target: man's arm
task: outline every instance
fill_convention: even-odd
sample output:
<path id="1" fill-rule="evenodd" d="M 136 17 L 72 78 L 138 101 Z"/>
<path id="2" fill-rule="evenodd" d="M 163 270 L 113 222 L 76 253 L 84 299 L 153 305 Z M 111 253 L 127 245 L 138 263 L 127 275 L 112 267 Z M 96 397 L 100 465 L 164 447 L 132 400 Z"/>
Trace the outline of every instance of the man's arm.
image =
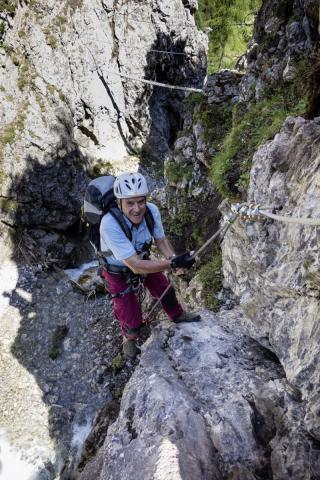
<path id="1" fill-rule="evenodd" d="M 130 257 L 122 260 L 128 268 L 129 267 L 135 274 L 143 274 L 161 272 L 165 270 L 171 270 L 171 260 L 143 260 L 139 258 L 138 254 L 135 254 Z"/>
<path id="2" fill-rule="evenodd" d="M 160 251 L 166 259 L 171 259 L 175 254 L 173 247 L 171 243 L 167 237 L 163 237 L 163 238 L 154 240 L 155 244 Z"/>

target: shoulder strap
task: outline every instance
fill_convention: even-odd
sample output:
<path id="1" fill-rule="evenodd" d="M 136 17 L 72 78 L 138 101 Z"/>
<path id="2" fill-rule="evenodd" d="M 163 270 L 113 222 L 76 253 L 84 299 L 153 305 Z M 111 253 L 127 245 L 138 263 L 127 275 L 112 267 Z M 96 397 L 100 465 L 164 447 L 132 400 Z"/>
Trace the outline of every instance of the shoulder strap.
<path id="1" fill-rule="evenodd" d="M 126 236 L 131 242 L 132 240 L 132 235 L 131 231 L 124 218 L 123 214 L 119 208 L 115 206 L 109 209 L 109 212 L 118 223 Z"/>
<path id="2" fill-rule="evenodd" d="M 152 237 L 153 237 L 154 231 L 154 218 L 152 213 L 149 207 L 147 205 L 145 215 L 145 220 L 149 231 Z"/>
<path id="3" fill-rule="evenodd" d="M 132 240 L 132 234 L 131 230 L 127 224 L 121 211 L 117 206 L 114 206 L 109 209 L 109 212 L 118 223 L 126 236 L 131 242 Z M 154 218 L 151 211 L 149 207 L 147 205 L 146 209 L 145 218 L 148 229 L 151 235 L 152 236 L 153 236 L 154 228 Z"/>

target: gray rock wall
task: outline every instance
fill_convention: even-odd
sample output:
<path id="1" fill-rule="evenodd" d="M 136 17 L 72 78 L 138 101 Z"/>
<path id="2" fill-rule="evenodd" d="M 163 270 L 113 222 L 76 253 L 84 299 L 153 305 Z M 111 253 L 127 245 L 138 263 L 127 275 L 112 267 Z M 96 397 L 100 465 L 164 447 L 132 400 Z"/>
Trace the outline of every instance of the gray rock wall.
<path id="1" fill-rule="evenodd" d="M 226 315 L 220 318 L 208 312 L 202 312 L 202 322 L 194 324 L 174 326 L 166 322 L 153 328 L 153 335 L 145 346 L 140 362 L 124 392 L 118 419 L 109 429 L 105 442 L 96 459 L 87 464 L 79 478 L 83 480 L 117 480 L 128 479 L 138 475 L 145 480 L 192 480 L 196 478 L 203 480 L 249 480 L 259 478 L 310 480 L 317 474 L 317 447 L 307 438 L 303 429 L 303 407 L 295 391 L 284 379 L 284 373 L 276 358 L 252 339 L 227 330 L 218 323 L 226 321 Z M 238 314 L 229 311 L 228 321 L 237 321 Z"/>
<path id="2" fill-rule="evenodd" d="M 227 235 L 223 243 L 223 250 L 225 285 L 231 288 L 238 295 L 244 316 L 241 322 L 248 333 L 273 350 L 281 361 L 288 380 L 300 391 L 305 407 L 305 427 L 314 438 L 320 441 L 319 406 L 319 307 L 319 227 L 284 223 L 263 218 L 259 221 L 251 222 L 238 221 Z M 319 168 L 320 122 L 318 118 L 312 121 L 290 117 L 275 139 L 262 146 L 255 155 L 251 175 L 248 201 L 265 207 L 270 211 L 286 216 L 320 218 L 319 201 Z"/>
<path id="3" fill-rule="evenodd" d="M 140 159 L 129 155 L 140 155 L 143 149 L 161 163 L 168 155 L 178 127 L 183 121 L 183 93 L 154 88 L 143 83 L 125 79 L 112 73 L 122 73 L 178 85 L 201 86 L 205 74 L 206 58 L 206 37 L 196 29 L 192 13 L 197 3 L 184 3 L 180 0 L 143 3 L 139 2 L 85 1 L 48 2 L 27 2 L 18 6 L 13 17 L 9 16 L 3 40 L 4 48 L 0 48 L 0 100 L 3 107 L 0 115 L 1 143 L 1 190 L 6 223 L 15 227 L 21 225 L 35 229 L 65 231 L 77 222 L 88 171 L 95 165 L 104 171 L 137 168 Z M 184 52 L 183 57 L 160 53 L 153 50 L 175 51 Z"/>

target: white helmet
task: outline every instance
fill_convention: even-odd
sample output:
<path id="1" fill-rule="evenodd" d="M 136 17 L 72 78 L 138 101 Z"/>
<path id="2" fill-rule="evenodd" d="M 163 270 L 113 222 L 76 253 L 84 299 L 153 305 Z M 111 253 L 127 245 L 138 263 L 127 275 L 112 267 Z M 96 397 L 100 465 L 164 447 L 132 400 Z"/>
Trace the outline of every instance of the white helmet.
<path id="1" fill-rule="evenodd" d="M 120 199 L 134 197 L 142 196 L 146 196 L 149 192 L 149 191 L 145 177 L 139 173 L 128 173 L 126 172 L 117 177 L 114 183 L 114 194 L 116 198 Z"/>

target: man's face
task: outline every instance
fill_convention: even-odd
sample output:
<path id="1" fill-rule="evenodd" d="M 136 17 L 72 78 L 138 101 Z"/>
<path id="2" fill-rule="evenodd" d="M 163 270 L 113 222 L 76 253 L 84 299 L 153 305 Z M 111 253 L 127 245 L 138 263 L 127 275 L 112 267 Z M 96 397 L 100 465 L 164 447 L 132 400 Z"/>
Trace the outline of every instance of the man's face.
<path id="1" fill-rule="evenodd" d="M 126 216 L 132 223 L 137 225 L 141 223 L 144 217 L 146 210 L 146 197 L 141 196 L 139 197 L 133 197 L 125 199 L 121 199 L 121 206 L 123 212 Z"/>

